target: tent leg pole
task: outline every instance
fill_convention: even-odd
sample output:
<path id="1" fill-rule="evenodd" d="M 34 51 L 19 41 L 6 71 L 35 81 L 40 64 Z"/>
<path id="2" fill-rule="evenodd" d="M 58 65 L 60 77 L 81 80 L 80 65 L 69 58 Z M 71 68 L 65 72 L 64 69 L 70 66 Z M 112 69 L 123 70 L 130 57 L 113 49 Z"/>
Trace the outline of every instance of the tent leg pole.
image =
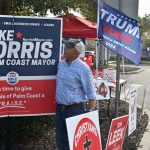
<path id="1" fill-rule="evenodd" d="M 96 44 L 96 52 L 95 50 L 96 54 L 95 53 L 96 56 L 96 79 L 98 79 L 98 46 L 99 42 L 98 44 L 98 39 L 97 37 Z M 99 101 L 97 101 L 97 109 L 99 112 Z"/>

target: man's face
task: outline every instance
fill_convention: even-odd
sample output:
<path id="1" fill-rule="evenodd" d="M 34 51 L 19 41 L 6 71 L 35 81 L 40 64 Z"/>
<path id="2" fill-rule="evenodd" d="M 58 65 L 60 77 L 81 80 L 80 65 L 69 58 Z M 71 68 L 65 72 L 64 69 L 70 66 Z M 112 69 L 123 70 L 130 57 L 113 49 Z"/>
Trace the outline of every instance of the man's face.
<path id="1" fill-rule="evenodd" d="M 71 48 L 69 49 L 65 47 L 64 52 L 64 56 L 66 59 L 70 59 L 74 58 L 77 54 L 77 50 L 75 48 Z"/>

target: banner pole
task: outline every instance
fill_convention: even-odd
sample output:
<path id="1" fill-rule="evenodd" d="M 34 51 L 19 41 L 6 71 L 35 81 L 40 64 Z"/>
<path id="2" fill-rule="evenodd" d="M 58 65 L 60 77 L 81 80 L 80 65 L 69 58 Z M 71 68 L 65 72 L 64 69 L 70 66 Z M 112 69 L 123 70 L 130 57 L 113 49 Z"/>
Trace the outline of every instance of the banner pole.
<path id="1" fill-rule="evenodd" d="M 95 53 L 96 57 L 96 82 L 98 78 L 98 66 L 99 62 L 98 57 L 99 59 L 98 54 L 98 47 L 99 41 L 98 43 L 99 39 L 98 32 L 99 26 L 98 22 L 99 24 L 99 18 L 100 20 L 99 16 L 99 12 L 100 14 L 99 9 L 100 5 L 100 1 L 98 0 L 98 4 L 97 15 L 97 30 L 96 34 L 97 32 L 96 41 L 96 51 L 95 49 L 96 55 Z M 99 113 L 99 101 L 97 101 L 97 109 Z"/>
<path id="2" fill-rule="evenodd" d="M 105 48 L 107 49 L 107 64 L 106 66 L 108 69 L 109 65 L 109 49 Z"/>
<path id="3" fill-rule="evenodd" d="M 122 57 L 122 62 L 123 74 L 123 79 L 125 79 L 125 60 L 123 56 Z M 124 94 L 124 98 L 126 102 L 127 97 L 126 96 L 126 87 L 125 84 L 123 88 L 124 92 L 123 90 Z"/>
<path id="4" fill-rule="evenodd" d="M 115 114 L 117 118 L 119 115 L 119 107 L 120 93 L 120 86 L 119 82 L 120 78 L 120 57 L 118 53 L 117 55 L 117 63 L 116 78 L 116 88 L 115 99 L 116 97 L 115 104 Z M 119 11 L 121 8 L 121 3 L 119 0 Z"/>
<path id="5" fill-rule="evenodd" d="M 115 104 L 115 114 L 117 118 L 119 115 L 119 107 L 120 93 L 120 86 L 119 82 L 120 78 L 120 57 L 117 53 L 117 64 L 116 77 L 116 90 L 115 99 L 116 97 Z"/>
<path id="6" fill-rule="evenodd" d="M 95 52 L 96 60 L 96 81 L 98 78 L 98 37 L 96 40 L 96 52 L 95 50 L 96 54 Z M 97 109 L 99 112 L 99 101 L 97 101 Z"/>

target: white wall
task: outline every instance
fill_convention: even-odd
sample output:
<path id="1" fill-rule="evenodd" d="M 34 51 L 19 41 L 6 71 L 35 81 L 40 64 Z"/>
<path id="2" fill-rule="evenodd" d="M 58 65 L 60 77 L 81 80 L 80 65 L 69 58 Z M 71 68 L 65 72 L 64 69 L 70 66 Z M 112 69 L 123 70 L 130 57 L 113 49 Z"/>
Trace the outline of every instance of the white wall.
<path id="1" fill-rule="evenodd" d="M 132 18 L 137 19 L 138 17 L 138 10 L 139 0 L 102 0 L 107 3 L 113 7 L 117 9 L 119 9 L 128 16 Z M 120 5 L 120 9 L 119 7 Z"/>

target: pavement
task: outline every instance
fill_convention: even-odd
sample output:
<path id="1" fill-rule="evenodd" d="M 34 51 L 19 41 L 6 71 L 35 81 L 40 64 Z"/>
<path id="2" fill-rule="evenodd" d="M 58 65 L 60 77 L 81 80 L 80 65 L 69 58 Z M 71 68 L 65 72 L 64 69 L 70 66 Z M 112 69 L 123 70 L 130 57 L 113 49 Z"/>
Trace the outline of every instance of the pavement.
<path id="1" fill-rule="evenodd" d="M 140 64 L 150 64 L 150 61 L 141 61 Z M 116 61 L 109 61 L 109 65 L 110 64 L 116 63 Z M 130 64 L 131 63 L 127 64 L 130 65 Z M 122 62 L 121 63 L 122 65 Z"/>
<path id="2" fill-rule="evenodd" d="M 140 143 L 138 150 L 150 150 L 150 111 L 146 110 L 146 114 L 148 114 L 149 120 L 146 131 L 145 132 Z"/>
<path id="3" fill-rule="evenodd" d="M 127 76 L 127 77 L 131 79 L 127 79 L 130 81 L 128 82 L 132 82 L 129 80 L 133 79 L 132 80 L 137 83 L 135 85 L 143 86 L 146 85 L 146 82 L 150 82 L 149 73 L 150 69 L 149 71 L 150 61 L 142 61 L 140 66 L 137 67 L 138 68 L 140 69 L 138 70 L 133 72 L 129 72 Z M 149 120 L 145 133 L 144 133 L 138 148 L 137 150 L 150 150 L 150 105 L 149 103 L 145 104 L 148 106 L 146 106 L 147 110 L 146 108 L 145 112 L 148 116 L 149 118 Z M 140 95 L 144 95 L 141 93 L 140 93 L 138 98 L 141 99 L 144 97 Z M 146 64 L 148 66 L 148 70 L 147 71 L 147 67 L 142 66 Z M 127 65 L 128 66 L 135 67 L 137 66 L 135 66 L 128 64 Z M 149 95 L 150 91 L 149 93 L 148 91 L 148 98 L 150 97 L 150 93 Z M 113 62 L 109 62 L 113 64 L 116 63 L 115 61 Z M 139 104 L 141 108 L 142 102 L 139 103 Z M 131 75 L 129 74 L 134 74 L 129 77 L 128 75 Z M 142 71 L 144 71 L 145 69 L 145 74 L 144 72 L 140 73 Z M 138 80 L 140 81 L 137 81 Z"/>
<path id="4" fill-rule="evenodd" d="M 137 150 L 150 150 L 150 110 L 146 109 L 145 112 L 148 116 L 149 117 L 149 121 L 145 132 L 143 135 L 142 139 Z M 137 72 L 137 74 L 144 70 L 140 65 L 139 69 L 140 68 L 138 71 L 130 72 L 127 74 L 136 74 Z M 147 64 L 149 66 L 150 65 L 150 61 L 146 61 L 148 62 L 145 61 L 140 63 L 143 64 Z"/>

